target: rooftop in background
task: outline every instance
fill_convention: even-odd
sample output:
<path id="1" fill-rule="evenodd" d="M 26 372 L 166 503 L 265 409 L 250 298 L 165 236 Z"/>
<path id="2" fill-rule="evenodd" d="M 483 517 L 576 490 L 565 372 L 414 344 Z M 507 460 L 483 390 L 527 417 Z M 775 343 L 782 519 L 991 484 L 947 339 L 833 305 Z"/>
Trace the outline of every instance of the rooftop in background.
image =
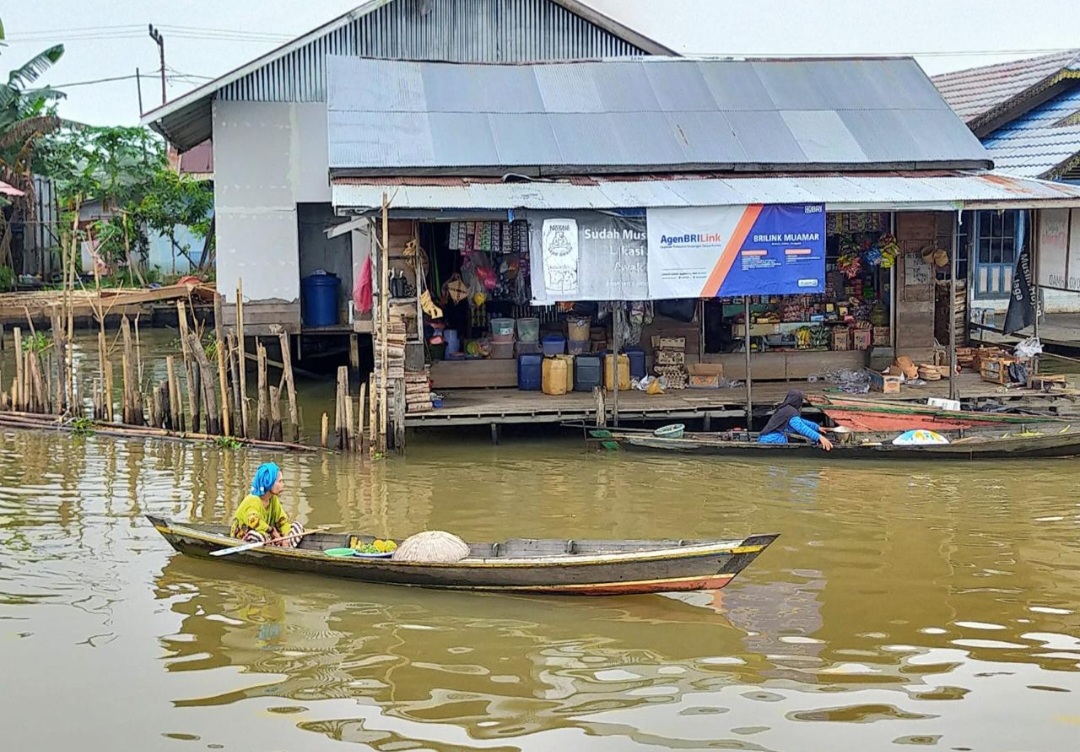
<path id="1" fill-rule="evenodd" d="M 182 153 L 178 153 L 170 147 L 169 152 L 170 165 L 181 174 L 201 180 L 212 180 L 214 171 L 213 148 L 212 141 L 206 141 Z"/>
<path id="2" fill-rule="evenodd" d="M 327 57 L 330 167 L 336 174 L 402 174 L 435 172 L 470 175 L 518 172 L 533 176 L 593 173 L 706 170 L 982 169 L 992 166 L 987 152 L 949 107 L 913 59 L 713 60 L 662 58 L 510 65 L 409 62 L 331 56 Z"/>
<path id="3" fill-rule="evenodd" d="M 934 76 L 933 81 L 945 100 L 973 131 L 980 135 L 985 135 L 984 125 L 994 119 L 995 115 L 1022 103 L 1069 74 L 1080 75 L 1080 50 L 1070 50 L 1038 57 L 965 70 Z"/>
<path id="4" fill-rule="evenodd" d="M 189 150 L 212 136 L 211 103 L 216 98 L 274 101 L 316 102 L 325 100 L 325 70 L 322 58 L 329 52 L 397 59 L 434 58 L 446 60 L 491 60 L 501 62 L 565 57 L 569 37 L 590 38 L 605 57 L 644 54 L 675 55 L 673 51 L 578 0 L 548 0 L 542 3 L 525 1 L 502 7 L 513 20 L 497 25 L 505 38 L 493 39 L 491 15 L 500 7 L 484 2 L 485 13 L 479 8 L 459 13 L 454 5 L 426 0 L 367 0 L 351 11 L 234 70 L 144 114 L 142 123 L 155 129 L 181 150 Z M 530 23 L 542 18 L 562 31 L 563 36 L 528 35 Z"/>

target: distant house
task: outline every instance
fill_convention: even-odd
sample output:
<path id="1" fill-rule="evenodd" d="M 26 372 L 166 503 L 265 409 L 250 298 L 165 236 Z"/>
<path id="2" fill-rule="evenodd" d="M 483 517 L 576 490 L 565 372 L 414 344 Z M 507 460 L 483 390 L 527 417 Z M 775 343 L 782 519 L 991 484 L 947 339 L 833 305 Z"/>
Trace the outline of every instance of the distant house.
<path id="1" fill-rule="evenodd" d="M 1080 49 L 1028 59 L 945 74 L 932 79 L 947 102 L 981 141 L 993 159 L 996 171 L 1024 177 L 1080 184 Z M 965 224 L 965 238 L 971 251 L 970 276 L 974 307 L 1002 308 L 1005 304 L 1021 243 L 1030 241 L 1033 223 L 1025 220 L 1025 234 L 1018 232 L 1021 226 L 1019 210 L 974 213 Z M 1080 295 L 1046 290 L 1044 299 L 1047 311 L 1080 311 Z"/>

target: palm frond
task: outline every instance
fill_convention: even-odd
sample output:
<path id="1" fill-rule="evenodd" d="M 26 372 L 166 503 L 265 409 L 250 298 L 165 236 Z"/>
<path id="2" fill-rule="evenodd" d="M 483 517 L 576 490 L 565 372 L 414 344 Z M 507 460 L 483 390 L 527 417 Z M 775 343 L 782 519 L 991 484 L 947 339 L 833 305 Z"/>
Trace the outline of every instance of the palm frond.
<path id="1" fill-rule="evenodd" d="M 24 144 L 31 140 L 56 130 L 60 127 L 60 119 L 52 115 L 45 115 L 17 121 L 0 133 L 0 149 L 7 149 L 19 144 Z"/>
<path id="2" fill-rule="evenodd" d="M 9 75 L 8 83 L 9 87 L 20 90 L 32 84 L 63 56 L 64 50 L 64 45 L 55 45 L 36 56 L 20 67 L 12 71 Z"/>

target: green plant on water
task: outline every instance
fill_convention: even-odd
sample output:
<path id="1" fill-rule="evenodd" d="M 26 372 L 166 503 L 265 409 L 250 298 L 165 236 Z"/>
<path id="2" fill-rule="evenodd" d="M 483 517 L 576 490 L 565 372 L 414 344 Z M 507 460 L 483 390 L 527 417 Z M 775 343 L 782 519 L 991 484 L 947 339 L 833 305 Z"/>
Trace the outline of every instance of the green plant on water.
<path id="1" fill-rule="evenodd" d="M 15 283 L 15 274 L 11 268 L 7 266 L 0 266 L 0 292 L 5 292 L 14 289 Z"/>
<path id="2" fill-rule="evenodd" d="M 227 450 L 236 450 L 242 447 L 242 443 L 235 438 L 226 436 L 215 437 L 215 443 L 220 449 Z"/>
<path id="3" fill-rule="evenodd" d="M 47 335 L 43 332 L 36 332 L 23 338 L 23 347 L 25 351 L 41 354 L 45 352 L 53 345 Z"/>
<path id="4" fill-rule="evenodd" d="M 89 436 L 94 434 L 94 424 L 91 419 L 84 417 L 77 417 L 72 422 L 72 428 L 74 436 Z"/>

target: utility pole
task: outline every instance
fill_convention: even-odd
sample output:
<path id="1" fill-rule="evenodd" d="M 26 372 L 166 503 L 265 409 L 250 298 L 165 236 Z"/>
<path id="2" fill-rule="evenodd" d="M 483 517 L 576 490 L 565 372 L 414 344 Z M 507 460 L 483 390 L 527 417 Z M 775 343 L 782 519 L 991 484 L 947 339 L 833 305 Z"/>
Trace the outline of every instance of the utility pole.
<path id="1" fill-rule="evenodd" d="M 165 46 L 165 40 L 163 35 L 151 24 L 149 24 L 149 37 L 159 46 L 161 88 L 161 102 L 163 106 L 166 102 L 167 98 L 166 87 Z"/>
<path id="2" fill-rule="evenodd" d="M 144 114 L 145 110 L 144 111 L 143 98 L 141 84 L 141 71 L 137 66 L 136 71 L 136 78 L 138 98 L 139 113 L 140 117 Z"/>

